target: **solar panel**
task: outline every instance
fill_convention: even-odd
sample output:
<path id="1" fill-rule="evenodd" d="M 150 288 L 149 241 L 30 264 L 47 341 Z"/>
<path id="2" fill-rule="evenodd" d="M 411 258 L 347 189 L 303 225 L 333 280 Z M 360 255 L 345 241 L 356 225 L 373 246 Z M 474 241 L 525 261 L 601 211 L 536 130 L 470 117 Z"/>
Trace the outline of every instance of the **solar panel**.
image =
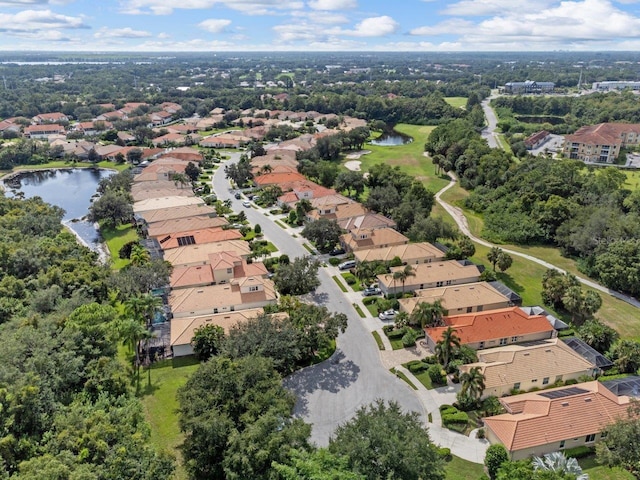
<path id="1" fill-rule="evenodd" d="M 549 399 L 558 399 L 585 393 L 589 393 L 589 391 L 578 387 L 572 387 L 560 390 L 556 390 L 544 392 L 538 394 Z"/>

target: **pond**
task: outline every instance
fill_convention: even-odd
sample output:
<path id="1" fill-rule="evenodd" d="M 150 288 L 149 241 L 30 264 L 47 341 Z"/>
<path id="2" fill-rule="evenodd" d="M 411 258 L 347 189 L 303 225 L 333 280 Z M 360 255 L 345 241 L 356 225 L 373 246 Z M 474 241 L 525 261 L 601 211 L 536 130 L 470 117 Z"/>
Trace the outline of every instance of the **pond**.
<path id="1" fill-rule="evenodd" d="M 65 169 L 43 170 L 21 173 L 5 182 L 5 194 L 9 197 L 21 195 L 27 198 L 38 196 L 48 203 L 59 206 L 65 210 L 63 223 L 72 230 L 93 250 L 98 251 L 100 242 L 100 235 L 92 223 L 85 220 L 92 198 L 96 193 L 100 180 L 115 173 L 113 171 L 97 169 L 74 169 Z"/>
<path id="2" fill-rule="evenodd" d="M 412 142 L 413 138 L 409 136 L 400 133 L 394 130 L 390 130 L 385 132 L 374 140 L 370 141 L 371 144 L 379 146 L 397 146 L 407 144 Z"/>

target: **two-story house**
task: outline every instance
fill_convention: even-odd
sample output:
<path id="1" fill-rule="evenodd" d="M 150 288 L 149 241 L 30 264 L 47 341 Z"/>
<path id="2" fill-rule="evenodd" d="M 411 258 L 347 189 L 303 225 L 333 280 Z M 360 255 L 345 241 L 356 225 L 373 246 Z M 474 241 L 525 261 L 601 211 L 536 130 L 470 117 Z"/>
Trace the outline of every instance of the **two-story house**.
<path id="1" fill-rule="evenodd" d="M 471 262 L 465 261 L 448 260 L 414 265 L 412 269 L 413 275 L 408 276 L 405 281 L 403 286 L 400 282 L 393 278 L 393 273 L 406 267 L 392 267 L 390 274 L 381 274 L 377 276 L 379 287 L 384 295 L 391 295 L 399 293 L 403 291 L 408 292 L 423 289 L 454 285 L 459 285 L 474 282 L 478 282 L 482 273 L 480 268 Z"/>

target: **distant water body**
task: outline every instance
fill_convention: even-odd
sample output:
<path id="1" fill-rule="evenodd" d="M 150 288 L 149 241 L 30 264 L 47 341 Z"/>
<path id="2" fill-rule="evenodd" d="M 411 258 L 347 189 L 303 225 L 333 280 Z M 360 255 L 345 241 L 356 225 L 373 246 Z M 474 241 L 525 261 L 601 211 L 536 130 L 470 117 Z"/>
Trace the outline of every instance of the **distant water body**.
<path id="1" fill-rule="evenodd" d="M 22 173 L 4 182 L 5 194 L 9 197 L 14 197 L 21 194 L 27 199 L 38 195 L 46 202 L 63 208 L 65 212 L 63 219 L 63 223 L 77 234 L 85 244 L 95 251 L 99 251 L 101 242 L 99 234 L 94 225 L 86 220 L 92 197 L 96 194 L 99 182 L 103 178 L 113 175 L 113 171 L 98 169 L 73 169 L 42 170 Z"/>

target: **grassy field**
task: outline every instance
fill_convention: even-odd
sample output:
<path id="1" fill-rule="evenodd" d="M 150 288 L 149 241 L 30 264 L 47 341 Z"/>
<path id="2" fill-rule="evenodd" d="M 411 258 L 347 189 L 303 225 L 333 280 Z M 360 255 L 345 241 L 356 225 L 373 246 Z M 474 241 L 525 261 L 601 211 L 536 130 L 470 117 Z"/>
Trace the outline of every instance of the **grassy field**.
<path id="1" fill-rule="evenodd" d="M 121 248 L 127 243 L 138 239 L 138 235 L 135 229 L 128 224 L 126 225 L 122 225 L 114 229 L 101 227 L 101 234 L 105 241 L 109 250 L 111 258 L 111 265 L 114 270 L 119 270 L 129 263 L 129 259 L 120 259 L 118 254 Z"/>
<path id="2" fill-rule="evenodd" d="M 183 437 L 179 429 L 177 413 L 178 405 L 176 394 L 178 390 L 186 381 L 191 374 L 197 370 L 199 363 L 194 357 L 184 357 L 176 359 L 163 361 L 153 365 L 151 369 L 151 385 L 147 385 L 148 371 L 141 372 L 141 390 L 139 396 L 144 408 L 146 418 L 150 425 L 152 434 L 151 439 L 153 444 L 159 449 L 171 452 L 178 458 L 175 477 L 176 480 L 186 480 L 187 476 L 182 464 L 180 453 L 178 449 Z"/>
<path id="3" fill-rule="evenodd" d="M 446 103 L 454 107 L 461 108 L 465 108 L 467 103 L 467 98 L 465 97 L 445 97 L 444 99 Z"/>
<path id="4" fill-rule="evenodd" d="M 446 464 L 445 471 L 445 478 L 448 480 L 477 480 L 484 474 L 483 465 L 470 462 L 455 456 L 452 456 L 452 460 Z"/>
<path id="5" fill-rule="evenodd" d="M 399 124 L 394 127 L 396 131 L 409 136 L 413 138 L 413 142 L 404 145 L 392 146 L 379 146 L 367 144 L 364 149 L 371 150 L 370 154 L 364 155 L 360 158 L 362 171 L 367 171 L 373 164 L 386 163 L 392 166 L 400 166 L 404 172 L 423 182 L 425 186 L 434 192 L 438 191 L 447 184 L 449 181 L 435 175 L 435 169 L 430 158 L 424 156 L 424 145 L 429 134 L 436 127 L 404 124 Z"/>
<path id="6" fill-rule="evenodd" d="M 583 470 L 583 473 L 589 474 L 589 480 L 633 480 L 635 477 L 630 473 L 618 467 L 611 468 L 604 466 L 598 464 L 593 456 L 581 459 L 578 461 Z"/>
<path id="7" fill-rule="evenodd" d="M 623 173 L 626 175 L 627 179 L 623 187 L 632 191 L 638 190 L 640 187 L 640 172 L 636 171 L 623 170 Z"/>

